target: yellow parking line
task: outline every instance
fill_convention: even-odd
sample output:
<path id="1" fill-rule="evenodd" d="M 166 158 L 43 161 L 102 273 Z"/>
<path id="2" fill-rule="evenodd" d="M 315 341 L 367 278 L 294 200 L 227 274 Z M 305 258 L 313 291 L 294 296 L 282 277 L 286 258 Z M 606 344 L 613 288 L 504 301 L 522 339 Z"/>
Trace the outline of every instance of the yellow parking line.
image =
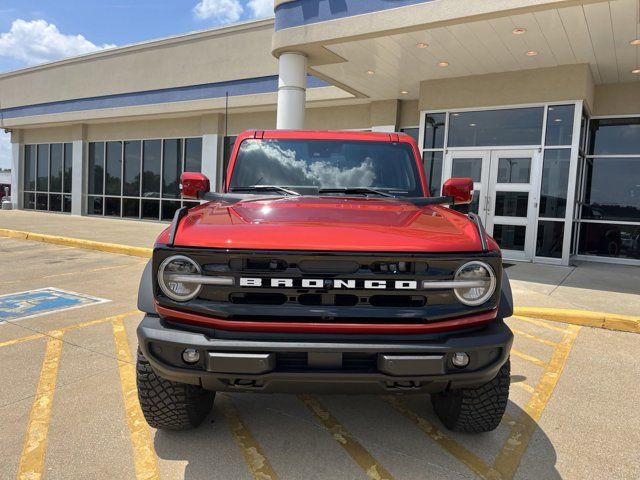
<path id="1" fill-rule="evenodd" d="M 25 337 L 21 337 L 16 339 L 0 342 L 0 348 L 3 347 L 21 343 L 30 341 L 42 338 L 46 335 L 42 334 L 33 334 L 35 335 L 30 335 Z"/>
<path id="2" fill-rule="evenodd" d="M 538 336 L 528 333 L 512 327 L 510 327 L 513 333 L 514 333 L 525 338 L 539 342 L 549 346 L 555 347 L 558 343 Z"/>
<path id="3" fill-rule="evenodd" d="M 116 349 L 123 398 L 133 452 L 134 467 L 137 479 L 159 479 L 159 473 L 156 454 L 153 445 L 150 429 L 144 418 L 138 401 L 135 371 L 135 367 L 132 361 L 126 332 L 122 315 L 111 320 Z"/>
<path id="4" fill-rule="evenodd" d="M 569 330 L 565 328 L 558 327 L 550 324 L 548 322 L 532 318 L 519 316 L 512 317 L 544 328 L 563 333 L 567 333 Z"/>
<path id="5" fill-rule="evenodd" d="M 270 463 L 263 452 L 260 446 L 242 420 L 237 409 L 229 396 L 225 396 L 217 404 L 224 414 L 235 441 L 243 456 L 254 479 L 259 480 L 276 480 L 278 477 Z"/>
<path id="6" fill-rule="evenodd" d="M 374 480 L 393 479 L 393 477 L 346 429 L 340 422 L 336 419 L 319 403 L 317 399 L 309 395 L 299 395 L 300 399 L 322 425 L 330 432 L 333 437 L 363 470 L 369 479 Z"/>
<path id="7" fill-rule="evenodd" d="M 547 363 L 540 359 L 536 357 L 527 354 L 516 349 L 511 348 L 511 354 L 517 357 L 521 358 L 534 364 L 539 366 L 544 367 L 548 364 Z"/>
<path id="8" fill-rule="evenodd" d="M 571 349 L 581 327 L 570 325 L 555 350 L 550 361 L 546 366 L 540 380 L 535 388 L 535 392 L 525 406 L 523 419 L 512 426 L 509 436 L 498 456 L 494 465 L 496 469 L 504 479 L 513 479 L 521 459 L 528 446 L 529 441 L 535 430 L 545 408 L 549 401 L 568 359 Z"/>
<path id="9" fill-rule="evenodd" d="M 118 318 L 125 318 L 132 315 L 140 313 L 140 312 L 136 310 L 117 315 L 75 324 L 65 327 L 43 333 L 39 333 L 11 340 L 0 342 L 0 348 L 7 346 L 39 339 L 48 336 L 52 336 L 54 332 L 66 332 L 77 329 L 83 328 L 108 322 Z"/>
<path id="10" fill-rule="evenodd" d="M 499 477 L 494 469 L 486 464 L 482 459 L 455 441 L 448 437 L 428 420 L 422 417 L 417 414 L 407 406 L 403 399 L 398 396 L 385 396 L 381 397 L 401 414 L 406 417 L 425 433 L 441 447 L 466 466 L 480 478 L 486 480 L 494 480 Z"/>
<path id="11" fill-rule="evenodd" d="M 17 479 L 34 480 L 42 478 L 43 474 L 47 440 L 49 426 L 63 342 L 61 341 L 63 333 L 55 330 L 47 343 L 44 359 L 33 405 L 31 410 L 17 475 Z"/>

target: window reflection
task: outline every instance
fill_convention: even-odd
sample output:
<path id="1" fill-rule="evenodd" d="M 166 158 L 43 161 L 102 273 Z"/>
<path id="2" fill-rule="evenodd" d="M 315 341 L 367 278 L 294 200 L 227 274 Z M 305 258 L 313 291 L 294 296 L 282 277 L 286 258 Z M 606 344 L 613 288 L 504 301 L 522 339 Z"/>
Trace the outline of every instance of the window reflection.
<path id="1" fill-rule="evenodd" d="M 124 177 L 123 194 L 126 196 L 140 196 L 140 173 L 141 151 L 141 141 L 127 141 L 124 145 Z"/>
<path id="2" fill-rule="evenodd" d="M 180 198 L 179 186 L 180 176 L 182 172 L 182 140 L 175 139 L 173 140 L 164 140 L 164 152 L 162 192 L 164 197 L 169 198 Z"/>
<path id="3" fill-rule="evenodd" d="M 495 202 L 495 210 L 494 214 L 497 216 L 522 217 L 527 217 L 529 196 L 528 192 L 497 192 Z"/>
<path id="4" fill-rule="evenodd" d="M 107 142 L 106 147 L 105 190 L 105 194 L 110 195 L 122 195 L 122 142 Z"/>
<path id="5" fill-rule="evenodd" d="M 640 117 L 635 118 L 609 119 L 593 119 L 590 123 L 590 155 L 618 155 L 623 154 L 636 155 L 640 155 Z"/>
<path id="6" fill-rule="evenodd" d="M 640 258 L 640 225 L 631 225 L 608 223 L 595 223 L 583 222 L 580 226 L 580 230 L 578 254 L 605 256 L 636 259 Z"/>
<path id="7" fill-rule="evenodd" d="M 546 145 L 551 146 L 565 145 L 570 146 L 572 143 L 573 133 L 574 113 L 575 109 L 574 105 L 561 105 L 559 106 L 552 106 L 548 107 L 547 122 L 546 137 L 545 141 Z"/>
<path id="8" fill-rule="evenodd" d="M 452 177 L 461 178 L 472 178 L 475 183 L 481 182 L 482 166 L 483 162 L 483 158 L 454 158 L 452 162 Z"/>
<path id="9" fill-rule="evenodd" d="M 89 180 L 88 184 L 89 189 L 88 194 L 102 194 L 103 192 L 104 156 L 104 142 L 98 142 L 96 143 L 90 143 L 89 148 L 89 164 L 88 168 L 89 172 Z"/>
<path id="10" fill-rule="evenodd" d="M 543 166 L 539 214 L 541 217 L 556 218 L 564 218 L 566 210 L 567 192 L 571 150 L 567 149 L 554 149 L 545 151 Z"/>
<path id="11" fill-rule="evenodd" d="M 89 143 L 88 174 L 88 214 L 93 215 L 118 216 L 120 217 L 170 220 L 169 216 L 176 209 L 185 204 L 179 195 L 179 182 L 185 161 L 193 171 L 200 171 L 202 162 L 202 138 L 191 138 L 190 139 L 144 140 L 134 140 L 107 142 L 93 142 Z M 164 202 L 161 208 L 161 197 L 173 199 L 169 202 Z M 62 208 L 66 208 L 64 199 Z"/>
<path id="12" fill-rule="evenodd" d="M 502 225 L 496 224 L 494 226 L 493 237 L 501 248 L 509 250 L 524 251 L 526 235 L 526 226 Z"/>
<path id="13" fill-rule="evenodd" d="M 424 152 L 424 168 L 430 196 L 439 196 L 441 192 L 443 161 L 443 152 Z"/>
<path id="14" fill-rule="evenodd" d="M 497 183 L 529 183 L 530 179 L 531 158 L 500 158 L 498 166 L 498 174 Z"/>
<path id="15" fill-rule="evenodd" d="M 536 256 L 555 258 L 562 258 L 562 252 L 564 232 L 564 222 L 560 221 L 538 221 L 538 228 L 536 246 Z"/>
<path id="16" fill-rule="evenodd" d="M 425 120 L 425 124 L 424 149 L 431 149 L 444 148 L 445 129 L 446 121 L 446 114 L 443 113 L 427 114 Z"/>
<path id="17" fill-rule="evenodd" d="M 160 180 L 161 158 L 161 140 L 152 140 L 150 141 L 145 141 L 143 147 L 143 180 L 142 197 L 160 197 Z"/>
<path id="18" fill-rule="evenodd" d="M 543 107 L 452 113 L 449 118 L 449 137 L 448 146 L 453 147 L 488 146 L 525 145 L 541 145 L 544 110 Z"/>
<path id="19" fill-rule="evenodd" d="M 582 218 L 601 220 L 640 221 L 640 158 L 587 158 L 585 172 L 585 190 L 582 208 Z"/>

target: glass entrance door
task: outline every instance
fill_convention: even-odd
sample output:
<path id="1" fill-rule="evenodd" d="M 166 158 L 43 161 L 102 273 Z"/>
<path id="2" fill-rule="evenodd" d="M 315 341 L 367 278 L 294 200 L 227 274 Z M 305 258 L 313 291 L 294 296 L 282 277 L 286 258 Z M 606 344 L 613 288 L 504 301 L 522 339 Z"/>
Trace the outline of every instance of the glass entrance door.
<path id="1" fill-rule="evenodd" d="M 445 162 L 444 178 L 459 177 L 471 177 L 474 181 L 474 195 L 469 211 L 477 213 L 482 220 L 489 234 L 493 236 L 501 247 L 505 258 L 513 260 L 529 261 L 533 259 L 535 244 L 534 240 L 537 203 L 536 191 L 539 156 L 537 150 L 481 150 L 475 151 L 448 152 Z"/>

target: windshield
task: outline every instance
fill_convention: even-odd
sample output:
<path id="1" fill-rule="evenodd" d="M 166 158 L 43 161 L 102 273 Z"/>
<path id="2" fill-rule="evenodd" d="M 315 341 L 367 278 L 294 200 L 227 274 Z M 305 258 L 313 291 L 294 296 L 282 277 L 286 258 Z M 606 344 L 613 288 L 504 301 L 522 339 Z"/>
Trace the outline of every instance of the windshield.
<path id="1" fill-rule="evenodd" d="M 248 139 L 241 144 L 233 170 L 230 185 L 231 191 L 260 186 L 279 186 L 302 193 L 335 189 L 371 189 L 399 196 L 421 197 L 423 195 L 413 151 L 410 144 L 383 142 L 333 140 Z"/>

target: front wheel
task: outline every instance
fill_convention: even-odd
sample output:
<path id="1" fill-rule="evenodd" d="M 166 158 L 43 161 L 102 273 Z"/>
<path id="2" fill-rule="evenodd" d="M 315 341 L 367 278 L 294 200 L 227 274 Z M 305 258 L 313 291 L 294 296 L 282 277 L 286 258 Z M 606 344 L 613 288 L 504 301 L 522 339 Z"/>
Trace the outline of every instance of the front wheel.
<path id="1" fill-rule="evenodd" d="M 475 433 L 489 432 L 497 428 L 504 414 L 509 396 L 510 376 L 510 360 L 507 360 L 493 380 L 479 387 L 454 390 L 431 395 L 431 399 L 436 415 L 448 429 L 464 432 Z"/>
<path id="2" fill-rule="evenodd" d="M 211 410 L 216 392 L 207 391 L 198 386 L 170 381 L 158 376 L 142 353 L 138 350 L 136 369 L 138 396 L 142 411 L 147 422 L 152 428 L 171 430 L 185 430 L 194 428 L 200 424 Z"/>

